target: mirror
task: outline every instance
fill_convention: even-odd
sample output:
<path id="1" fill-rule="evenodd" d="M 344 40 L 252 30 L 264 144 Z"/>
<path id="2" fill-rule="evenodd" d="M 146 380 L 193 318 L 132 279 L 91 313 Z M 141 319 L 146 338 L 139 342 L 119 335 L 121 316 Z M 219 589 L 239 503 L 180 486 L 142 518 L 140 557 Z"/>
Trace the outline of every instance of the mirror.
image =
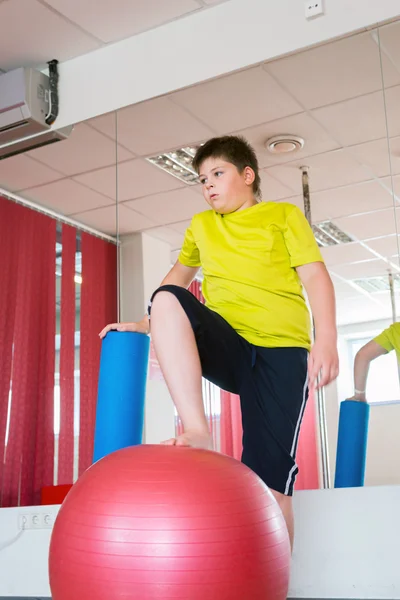
<path id="1" fill-rule="evenodd" d="M 299 461 L 304 474 L 301 488 L 333 486 L 340 403 L 354 394 L 353 372 L 354 358 L 359 348 L 393 322 L 393 297 L 398 305 L 399 262 L 397 197 L 400 193 L 397 143 L 400 138 L 398 111 L 400 83 L 400 22 L 374 28 L 298 53 L 122 109 L 118 113 L 118 143 L 132 155 L 118 167 L 119 227 L 124 240 L 141 239 L 140 277 L 132 278 L 122 265 L 122 307 L 129 291 L 131 301 L 139 306 L 122 311 L 122 320 L 139 319 L 148 298 L 178 256 L 185 232 L 193 215 L 207 208 L 196 174 L 192 171 L 190 160 L 197 146 L 215 135 L 242 134 L 254 146 L 259 160 L 263 199 L 294 204 L 304 211 L 304 185 L 308 179 L 312 226 L 335 287 L 341 371 L 337 381 L 325 389 L 321 406 L 318 398 L 304 418 Z M 400 394 L 395 353 L 389 353 L 372 363 L 367 396 L 372 408 L 365 485 L 400 483 L 400 466 L 386 463 L 388 455 L 397 456 L 398 437 L 395 433 Z M 204 395 L 217 449 L 221 449 L 221 398 L 219 390 L 205 386 Z M 171 408 L 167 401 L 149 414 L 146 426 L 149 441 L 159 441 L 164 433 L 160 421 L 167 422 L 171 436 Z M 318 453 L 325 444 L 325 477 L 316 479 L 302 457 L 307 454 L 307 444 L 315 443 L 315 435 L 318 439 Z M 154 355 L 150 364 L 150 379 L 162 381 Z M 390 276 L 394 283 L 394 297 L 390 292 Z M 314 426 L 319 418 L 320 431 Z"/>

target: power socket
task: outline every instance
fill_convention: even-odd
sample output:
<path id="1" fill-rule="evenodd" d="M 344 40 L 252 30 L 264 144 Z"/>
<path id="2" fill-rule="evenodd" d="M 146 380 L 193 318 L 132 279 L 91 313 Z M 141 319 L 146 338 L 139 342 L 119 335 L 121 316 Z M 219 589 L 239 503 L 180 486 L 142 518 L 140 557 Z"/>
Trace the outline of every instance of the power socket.
<path id="1" fill-rule="evenodd" d="M 36 513 L 23 513 L 18 516 L 18 530 L 48 529 L 52 529 L 54 522 L 54 515 L 50 513 L 44 512 L 38 512 Z"/>
<path id="2" fill-rule="evenodd" d="M 323 0 L 307 0 L 305 3 L 305 15 L 307 19 L 312 19 L 316 17 L 324 14 L 324 11 Z"/>

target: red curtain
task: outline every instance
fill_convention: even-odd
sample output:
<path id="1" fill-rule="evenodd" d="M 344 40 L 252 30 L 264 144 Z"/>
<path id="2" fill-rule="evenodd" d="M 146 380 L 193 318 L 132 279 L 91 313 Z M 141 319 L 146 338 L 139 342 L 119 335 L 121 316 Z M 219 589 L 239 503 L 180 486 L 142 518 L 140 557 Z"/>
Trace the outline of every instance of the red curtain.
<path id="1" fill-rule="evenodd" d="M 76 320 L 75 283 L 76 228 L 63 224 L 61 240 L 62 244 L 60 328 L 60 357 L 59 374 L 60 396 L 60 424 L 58 458 L 58 473 L 57 482 L 60 485 L 73 483 L 74 433 L 74 378 L 75 356 L 75 324 Z"/>
<path id="2" fill-rule="evenodd" d="M 240 397 L 237 395 L 221 390 L 221 415 L 220 419 L 221 437 L 221 452 L 239 460 L 241 459 L 242 449 L 242 436 L 243 434 L 241 416 Z"/>
<path id="3" fill-rule="evenodd" d="M 16 234 L 18 223 L 18 212 L 13 204 L 0 196 L 0 326 L 0 448 L 0 507 L 3 506 L 4 486 L 4 467 L 6 440 L 6 432 L 12 364 L 14 328 L 15 318 L 15 305 L 17 277 L 17 265 L 18 253 L 17 249 L 18 241 Z"/>
<path id="4" fill-rule="evenodd" d="M 299 473 L 296 479 L 295 486 L 295 490 L 320 489 L 317 435 L 316 414 L 315 393 L 310 393 L 303 418 L 299 439 L 296 459 L 299 469 Z"/>
<path id="5" fill-rule="evenodd" d="M 51 218 L 1 198 L 0 239 L 8 238 L 9 245 L 2 257 L 2 263 L 8 263 L 3 273 L 3 279 L 0 294 L 2 304 L 11 320 L 7 324 L 11 331 L 2 332 L 0 344 L 6 367 L 2 377 L 8 377 L 11 390 L 11 403 L 8 442 L 5 447 L 2 483 L 2 506 L 27 505 L 39 503 L 41 486 L 52 484 L 53 478 L 54 437 L 53 428 L 55 341 L 55 264 L 56 222 Z M 4 402 L 6 383 L 3 379 L 2 386 L 2 429 L 4 429 Z"/>
<path id="6" fill-rule="evenodd" d="M 79 446 L 79 474 L 83 473 L 92 463 L 97 395 L 97 385 L 101 345 L 98 334 L 104 325 L 117 320 L 117 292 L 116 270 L 117 250 L 115 245 L 83 232 L 81 241 L 82 263 L 80 355 L 80 423 Z"/>

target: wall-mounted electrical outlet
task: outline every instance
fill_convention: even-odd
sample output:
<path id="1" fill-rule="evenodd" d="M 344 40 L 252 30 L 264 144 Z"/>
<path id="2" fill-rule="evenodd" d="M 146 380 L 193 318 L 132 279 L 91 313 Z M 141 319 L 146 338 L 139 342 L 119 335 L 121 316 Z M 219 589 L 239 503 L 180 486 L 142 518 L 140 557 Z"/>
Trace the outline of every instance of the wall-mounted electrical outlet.
<path id="1" fill-rule="evenodd" d="M 305 15 L 307 19 L 311 19 L 324 14 L 324 11 L 323 0 L 309 0 L 305 2 Z"/>
<path id="2" fill-rule="evenodd" d="M 20 530 L 37 529 L 52 529 L 54 522 L 54 515 L 49 512 L 38 512 L 36 513 L 23 513 L 19 514 L 18 519 L 18 527 Z"/>

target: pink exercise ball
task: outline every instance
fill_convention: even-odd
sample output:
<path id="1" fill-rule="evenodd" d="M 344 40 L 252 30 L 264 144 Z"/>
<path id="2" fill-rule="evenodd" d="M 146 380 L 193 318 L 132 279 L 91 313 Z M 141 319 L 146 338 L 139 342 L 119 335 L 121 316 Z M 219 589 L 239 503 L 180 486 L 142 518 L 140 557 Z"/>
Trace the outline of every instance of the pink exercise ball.
<path id="1" fill-rule="evenodd" d="M 279 507 L 266 485 L 248 468 L 238 461 L 219 453 L 189 448 L 158 445 L 142 445 L 123 449 L 106 456 L 89 468 L 72 488 L 61 507 L 52 532 L 49 561 L 50 581 L 53 600 L 156 600 L 286 600 L 289 579 L 290 545 L 286 525 Z"/>

